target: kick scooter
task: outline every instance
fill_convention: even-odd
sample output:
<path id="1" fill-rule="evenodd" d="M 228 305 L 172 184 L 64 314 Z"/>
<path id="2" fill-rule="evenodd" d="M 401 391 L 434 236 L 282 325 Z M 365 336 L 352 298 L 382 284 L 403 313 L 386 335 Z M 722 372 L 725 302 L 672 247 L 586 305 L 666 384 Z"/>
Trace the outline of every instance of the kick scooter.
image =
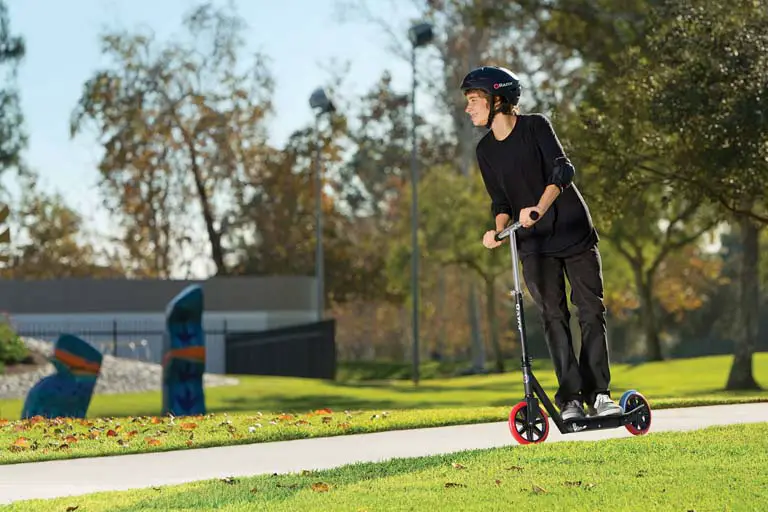
<path id="1" fill-rule="evenodd" d="M 509 293 L 514 297 L 516 314 L 522 353 L 522 370 L 525 398 L 511 409 L 508 424 L 512 435 L 519 444 L 541 443 L 546 440 L 549 430 L 548 412 L 561 434 L 567 434 L 591 430 L 617 428 L 623 426 L 633 435 L 643 435 L 649 431 L 651 424 L 651 408 L 644 396 L 635 390 L 626 391 L 621 397 L 619 404 L 623 413 L 609 416 L 590 416 L 578 419 L 564 421 L 534 375 L 531 364 L 532 358 L 528 355 L 522 292 L 518 267 L 518 251 L 515 232 L 523 226 L 517 221 L 494 236 L 497 241 L 509 236 L 514 282 L 514 289 Z M 533 220 L 538 219 L 538 213 L 534 211 L 530 214 Z M 543 404 L 544 410 L 538 404 Z"/>

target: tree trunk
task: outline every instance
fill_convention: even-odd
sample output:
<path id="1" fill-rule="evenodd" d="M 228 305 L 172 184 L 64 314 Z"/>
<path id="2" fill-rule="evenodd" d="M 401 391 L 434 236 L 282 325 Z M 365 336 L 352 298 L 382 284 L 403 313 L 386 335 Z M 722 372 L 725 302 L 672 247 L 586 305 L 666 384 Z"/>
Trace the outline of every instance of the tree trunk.
<path id="1" fill-rule="evenodd" d="M 486 303 L 487 319 L 489 327 L 491 342 L 494 351 L 495 361 L 495 368 L 498 373 L 504 373 L 505 369 L 503 355 L 499 339 L 498 319 L 496 313 L 496 292 L 494 284 L 494 279 L 485 279 L 486 291 Z"/>
<path id="2" fill-rule="evenodd" d="M 206 192 L 200 169 L 197 162 L 195 149 L 191 146 L 191 161 L 195 184 L 200 201 L 207 232 L 211 248 L 213 260 L 216 266 L 216 275 L 224 275 L 227 273 L 223 257 L 223 251 L 221 243 L 221 234 L 214 228 L 214 220 L 209 199 Z"/>
<path id="3" fill-rule="evenodd" d="M 484 342 L 480 331 L 479 310 L 479 305 L 477 299 L 477 292 L 475 283 L 470 280 L 468 290 L 469 299 L 468 304 L 469 321 L 471 334 L 472 346 L 472 364 L 471 373 L 485 372 L 485 368 L 486 358 Z"/>
<path id="4" fill-rule="evenodd" d="M 197 193 L 200 201 L 209 241 L 211 247 L 212 257 L 216 266 L 216 275 L 222 275 L 227 273 L 223 258 L 223 251 L 221 241 L 221 233 L 215 229 L 213 215 L 209 199 L 205 189 L 205 185 L 199 165 L 197 157 L 197 151 L 194 138 L 184 126 L 176 112 L 172 111 L 173 116 L 181 133 L 185 143 L 189 150 L 190 161 Z"/>
<path id="5" fill-rule="evenodd" d="M 447 313 L 445 303 L 446 305 L 446 280 L 444 272 L 438 272 L 438 288 L 439 286 L 438 301 L 439 331 L 434 349 L 433 358 L 439 361 L 443 361 L 445 357 L 445 347 L 447 346 L 446 333 L 446 325 Z"/>
<path id="6" fill-rule="evenodd" d="M 462 93 L 456 90 L 455 85 L 465 73 L 479 62 L 488 36 L 488 31 L 475 29 L 467 31 L 449 27 L 448 40 L 444 55 L 445 84 L 450 94 L 446 97 L 448 110 L 451 116 L 458 143 L 458 171 L 465 176 L 469 176 L 475 156 L 475 147 L 477 140 L 477 134 L 464 110 L 466 104 Z M 480 320 L 481 316 L 476 285 L 472 281 L 467 288 L 467 298 L 472 360 L 471 373 L 485 372 L 486 356 L 484 342 L 480 328 Z M 466 62 L 465 66 L 457 68 L 455 62 Z"/>
<path id="7" fill-rule="evenodd" d="M 653 290 L 653 279 L 651 275 L 644 274 L 643 269 L 639 268 L 633 266 L 637 290 L 641 305 L 640 312 L 640 317 L 646 345 L 646 354 L 649 360 L 654 361 L 661 361 L 664 359 L 658 329 L 656 317 L 654 309 Z"/>
<path id="8" fill-rule="evenodd" d="M 748 217 L 744 216 L 739 220 L 741 235 L 742 255 L 740 269 L 740 314 L 739 323 L 741 327 L 740 332 L 734 344 L 734 358 L 726 385 L 726 390 L 756 390 L 760 388 L 753 376 L 752 361 L 757 339 L 760 303 L 758 266 L 759 254 L 759 229 Z"/>

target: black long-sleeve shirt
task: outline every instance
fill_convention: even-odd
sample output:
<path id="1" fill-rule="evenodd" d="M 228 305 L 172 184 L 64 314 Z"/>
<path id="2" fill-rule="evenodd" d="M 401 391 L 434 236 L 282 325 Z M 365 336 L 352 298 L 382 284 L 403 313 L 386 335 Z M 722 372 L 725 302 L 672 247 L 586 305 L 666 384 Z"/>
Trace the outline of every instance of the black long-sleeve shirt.
<path id="1" fill-rule="evenodd" d="M 533 253 L 564 258 L 588 249 L 598 241 L 598 234 L 593 224 L 589 210 L 578 188 L 568 178 L 564 183 L 554 172 L 556 159 L 566 157 L 561 144 L 549 120 L 542 114 L 520 114 L 512 131 L 504 140 L 496 140 L 491 130 L 477 143 L 476 154 L 483 180 L 491 200 L 491 210 L 494 218 L 501 213 L 506 213 L 516 222 L 519 218 L 520 209 L 537 205 L 546 187 L 550 184 L 555 184 L 561 188 L 561 192 L 549 209 L 531 228 L 520 229 L 516 234 L 521 256 Z"/>

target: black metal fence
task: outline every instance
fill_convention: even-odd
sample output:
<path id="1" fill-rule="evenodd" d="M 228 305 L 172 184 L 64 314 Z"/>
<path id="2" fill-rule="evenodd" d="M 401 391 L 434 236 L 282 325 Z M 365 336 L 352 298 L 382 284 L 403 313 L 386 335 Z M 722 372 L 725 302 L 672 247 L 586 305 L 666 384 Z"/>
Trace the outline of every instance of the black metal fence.
<path id="1" fill-rule="evenodd" d="M 158 360 L 161 342 L 164 331 L 156 329 L 127 329 L 123 328 L 107 329 L 89 329 L 77 328 L 73 329 L 47 327 L 43 328 L 23 328 L 17 330 L 17 334 L 22 337 L 32 338 L 43 341 L 53 342 L 63 333 L 71 334 L 79 337 L 88 342 L 104 354 L 108 354 L 117 357 L 153 362 Z"/>
<path id="2" fill-rule="evenodd" d="M 331 379 L 335 379 L 336 363 L 335 320 L 325 321 L 260 331 L 229 330 L 225 321 L 219 329 L 205 328 L 206 339 L 216 336 L 223 340 L 225 355 L 224 367 L 227 374 L 240 374 L 286 376 Z M 158 363 L 162 358 L 162 343 L 164 331 L 160 329 L 116 321 L 99 328 L 60 328 L 49 325 L 39 328 L 27 326 L 16 331 L 19 336 L 54 342 L 64 332 L 80 337 L 105 354 L 142 361 Z"/>
<path id="3" fill-rule="evenodd" d="M 225 339 L 226 353 L 226 374 L 249 374 L 330 379 L 335 379 L 336 369 L 335 320 L 326 320 L 318 322 L 256 332 L 240 332 L 228 334 Z"/>
<path id="4" fill-rule="evenodd" d="M 18 336 L 53 342 L 63 333 L 74 335 L 79 337 L 90 343 L 104 354 L 108 354 L 118 357 L 152 361 L 154 355 L 161 358 L 162 342 L 165 331 L 159 327 L 157 322 L 148 322 L 112 319 L 112 321 L 100 322 L 93 327 L 72 326 L 49 323 L 42 325 L 27 325 L 15 328 Z M 206 336 L 221 336 L 225 338 L 230 331 L 225 319 L 219 328 L 208 328 L 204 331 Z"/>

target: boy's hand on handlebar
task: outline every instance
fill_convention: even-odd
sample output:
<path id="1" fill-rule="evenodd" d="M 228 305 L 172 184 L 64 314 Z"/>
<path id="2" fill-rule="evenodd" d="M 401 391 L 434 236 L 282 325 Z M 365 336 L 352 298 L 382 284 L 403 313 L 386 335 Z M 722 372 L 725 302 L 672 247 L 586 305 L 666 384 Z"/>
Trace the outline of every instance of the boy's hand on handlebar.
<path id="1" fill-rule="evenodd" d="M 519 221 L 523 227 L 528 228 L 532 226 L 541 218 L 544 213 L 541 208 L 535 206 L 522 209 L 519 216 Z M 535 220 L 531 218 L 531 213 L 535 211 L 539 215 Z"/>
<path id="2" fill-rule="evenodd" d="M 486 248 L 491 249 L 498 247 L 503 243 L 496 240 L 494 236 L 498 233 L 494 230 L 490 230 L 484 233 L 483 240 L 483 244 Z"/>

